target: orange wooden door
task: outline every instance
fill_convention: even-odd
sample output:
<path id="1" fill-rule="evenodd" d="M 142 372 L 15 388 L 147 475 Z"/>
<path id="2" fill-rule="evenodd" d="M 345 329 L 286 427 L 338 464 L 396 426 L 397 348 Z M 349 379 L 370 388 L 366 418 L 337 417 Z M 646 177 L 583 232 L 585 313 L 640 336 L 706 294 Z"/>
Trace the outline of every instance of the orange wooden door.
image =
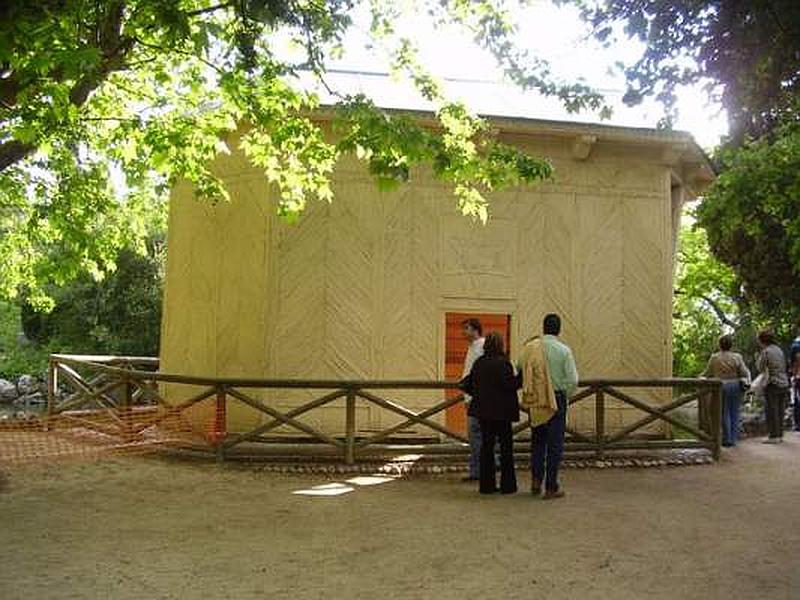
<path id="1" fill-rule="evenodd" d="M 466 313 L 446 313 L 445 368 L 445 378 L 450 379 L 461 379 L 464 363 L 469 344 L 468 340 L 464 337 L 462 323 L 466 318 L 479 318 L 482 324 L 484 335 L 493 331 L 503 334 L 507 353 L 510 349 L 510 315 L 500 314 Z M 466 433 L 466 407 L 462 402 L 447 409 L 446 414 L 446 425 L 450 430 Z M 457 390 L 446 390 L 446 397 L 449 398 L 462 393 Z"/>

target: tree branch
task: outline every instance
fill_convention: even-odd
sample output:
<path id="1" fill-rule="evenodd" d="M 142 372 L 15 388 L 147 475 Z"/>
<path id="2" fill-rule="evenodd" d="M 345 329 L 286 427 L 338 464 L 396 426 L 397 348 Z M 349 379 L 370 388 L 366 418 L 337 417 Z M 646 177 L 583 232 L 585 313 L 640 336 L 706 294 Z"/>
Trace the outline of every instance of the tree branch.
<path id="1" fill-rule="evenodd" d="M 706 295 L 699 295 L 698 298 L 704 301 L 715 314 L 720 321 L 722 323 L 734 329 L 738 329 L 740 325 L 729 318 L 725 312 L 714 299 Z M 674 295 L 686 295 L 685 291 L 681 289 L 674 289 Z"/>
<path id="2" fill-rule="evenodd" d="M 86 122 L 103 122 L 107 121 L 116 122 L 126 122 L 137 123 L 141 121 L 139 118 L 135 117 L 84 117 L 79 120 Z"/>
<path id="3" fill-rule="evenodd" d="M 192 52 L 191 52 L 177 48 L 168 48 L 146 42 L 138 38 L 134 38 L 135 42 L 142 46 L 165 53 L 174 52 L 185 56 L 194 58 L 198 60 L 221 75 L 227 74 L 225 70 L 204 58 Z"/>
<path id="4" fill-rule="evenodd" d="M 16 140 L 10 140 L 0 144 L 0 173 L 8 167 L 23 159 L 30 154 L 36 149 L 35 145 L 26 143 Z"/>
<path id="5" fill-rule="evenodd" d="M 700 297 L 712 310 L 716 315 L 721 322 L 726 325 L 738 330 L 739 324 L 729 319 L 725 312 L 722 309 L 713 299 L 705 295 L 701 295 Z"/>
<path id="6" fill-rule="evenodd" d="M 219 10 L 229 8 L 233 6 L 233 2 L 226 2 L 220 4 L 209 7 L 203 9 L 199 9 L 186 13 L 189 18 L 193 17 L 208 13 L 215 12 Z"/>
<path id="7" fill-rule="evenodd" d="M 70 100 L 75 106 L 80 107 L 85 103 L 89 95 L 111 72 L 124 66 L 124 58 L 134 45 L 134 38 L 125 38 L 121 34 L 125 3 L 119 1 L 110 6 L 103 22 L 99 24 L 100 28 L 100 36 L 97 44 L 103 52 L 104 58 L 100 65 L 94 70 L 86 75 L 77 82 L 70 92 Z"/>
<path id="8" fill-rule="evenodd" d="M 317 78 L 321 83 L 329 94 L 333 97 L 341 100 L 345 100 L 346 98 L 345 96 L 330 86 L 321 72 L 315 74 Z"/>
<path id="9" fill-rule="evenodd" d="M 107 77 L 110 73 L 123 67 L 125 56 L 134 45 L 135 39 L 121 36 L 122 24 L 124 13 L 124 2 L 116 2 L 109 9 L 102 23 L 98 23 L 98 29 L 100 33 L 99 46 L 105 56 L 99 65 L 76 82 L 69 94 L 70 102 L 77 107 L 81 107 L 87 100 L 89 96 Z M 18 140 L 10 140 L 0 145 L 0 172 L 25 158 L 37 149 L 37 144 L 25 143 Z"/>
<path id="10" fill-rule="evenodd" d="M 19 85 L 13 73 L 6 78 L 0 80 L 0 101 L 2 101 L 5 106 L 12 107 L 17 101 L 17 97 L 19 90 Z"/>
<path id="11" fill-rule="evenodd" d="M 150 93 L 146 93 L 141 90 L 137 90 L 135 91 L 119 82 L 117 78 L 113 78 L 108 80 L 111 85 L 113 85 L 124 92 L 131 95 L 131 96 L 135 96 L 147 98 L 153 102 L 157 102 L 158 98 Z"/>

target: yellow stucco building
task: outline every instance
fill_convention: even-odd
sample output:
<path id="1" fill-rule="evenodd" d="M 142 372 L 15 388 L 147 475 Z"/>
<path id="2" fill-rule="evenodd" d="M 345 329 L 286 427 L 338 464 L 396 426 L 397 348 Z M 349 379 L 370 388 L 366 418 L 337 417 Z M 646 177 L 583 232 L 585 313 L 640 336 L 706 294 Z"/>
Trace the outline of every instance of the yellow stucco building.
<path id="1" fill-rule="evenodd" d="M 543 315 L 554 310 L 563 317 L 565 341 L 573 348 L 582 377 L 665 377 L 671 374 L 671 309 L 673 264 L 677 227 L 683 202 L 696 196 L 714 176 L 708 161 L 688 133 L 521 119 L 489 118 L 502 141 L 551 160 L 556 170 L 552 181 L 491 194 L 490 222 L 484 227 L 460 215 L 449 189 L 421 170 L 395 192 L 380 192 L 363 165 L 352 159 L 342 160 L 335 171 L 333 203 L 312 203 L 296 224 L 283 223 L 276 215 L 274 195 L 262 173 L 237 150 L 214 165 L 231 192 L 231 202 L 214 206 L 195 200 L 188 184 L 177 185 L 171 199 L 160 369 L 169 373 L 257 378 L 442 379 L 446 374 L 447 314 L 477 313 L 507 316 L 512 354 L 526 337 L 539 332 Z M 323 429 L 338 432 L 343 428 L 342 406 L 336 403 L 309 414 L 307 421 Z M 397 416 L 374 407 L 358 405 L 359 429 L 375 429 L 397 420 Z M 310 396 L 303 392 L 264 392 L 259 396 L 283 410 Z M 262 416 L 242 406 L 228 416 L 229 431 L 255 425 Z M 441 392 L 396 394 L 408 408 L 420 409 L 441 399 Z M 626 421 L 624 408 L 608 405 L 610 429 Z M 591 409 L 573 411 L 571 418 L 577 428 L 592 418 Z"/>

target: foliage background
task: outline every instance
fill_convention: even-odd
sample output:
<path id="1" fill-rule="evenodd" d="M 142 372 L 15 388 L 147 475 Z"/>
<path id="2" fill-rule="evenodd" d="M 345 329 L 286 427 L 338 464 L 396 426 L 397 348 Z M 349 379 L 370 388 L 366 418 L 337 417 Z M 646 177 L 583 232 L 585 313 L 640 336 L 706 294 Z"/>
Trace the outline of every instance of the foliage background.
<path id="1" fill-rule="evenodd" d="M 41 376 L 47 366 L 47 358 L 50 353 L 70 353 L 157 356 L 160 332 L 161 303 L 164 251 L 163 241 L 150 238 L 145 255 L 124 247 L 116 258 L 116 270 L 99 282 L 86 275 L 66 285 L 47 290 L 54 300 L 54 309 L 49 312 L 38 311 L 24 300 L 24 296 L 18 300 L 0 302 L 0 377 L 12 380 L 25 373 Z"/>

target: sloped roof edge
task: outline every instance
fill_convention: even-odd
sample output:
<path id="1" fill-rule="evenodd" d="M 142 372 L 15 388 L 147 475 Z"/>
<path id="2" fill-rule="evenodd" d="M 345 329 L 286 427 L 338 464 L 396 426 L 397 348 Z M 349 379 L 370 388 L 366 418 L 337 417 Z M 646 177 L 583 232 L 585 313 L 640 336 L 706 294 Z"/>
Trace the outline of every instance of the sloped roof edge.
<path id="1" fill-rule="evenodd" d="M 584 122 L 495 115 L 491 114 L 478 115 L 500 131 L 567 137 L 581 135 L 596 136 L 597 140 L 674 146 L 681 149 L 682 160 L 698 164 L 709 182 L 719 173 L 708 155 L 697 143 L 691 133 L 685 131 Z M 432 111 L 414 109 L 381 108 L 386 113 L 415 117 L 434 125 L 435 115 Z M 324 118 L 334 118 L 333 105 L 324 105 L 317 113 Z"/>

